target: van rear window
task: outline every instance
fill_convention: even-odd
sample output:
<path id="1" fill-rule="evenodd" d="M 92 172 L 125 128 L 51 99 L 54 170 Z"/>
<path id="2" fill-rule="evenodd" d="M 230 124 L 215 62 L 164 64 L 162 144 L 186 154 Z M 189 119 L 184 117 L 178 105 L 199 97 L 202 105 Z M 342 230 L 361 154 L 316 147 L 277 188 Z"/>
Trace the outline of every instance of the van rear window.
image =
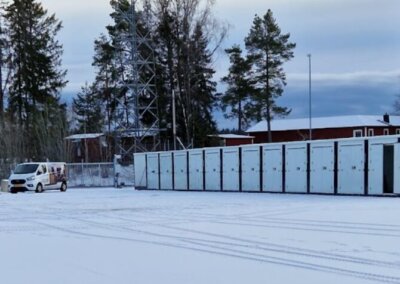
<path id="1" fill-rule="evenodd" d="M 35 173 L 39 165 L 40 164 L 20 164 L 22 165 L 18 165 L 14 171 L 15 174 L 24 174 Z"/>

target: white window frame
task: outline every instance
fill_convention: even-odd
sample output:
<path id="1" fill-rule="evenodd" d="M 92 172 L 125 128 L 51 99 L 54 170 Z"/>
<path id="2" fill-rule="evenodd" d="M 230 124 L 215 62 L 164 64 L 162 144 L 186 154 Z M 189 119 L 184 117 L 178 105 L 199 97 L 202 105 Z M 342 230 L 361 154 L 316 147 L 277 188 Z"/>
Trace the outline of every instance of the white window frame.
<path id="1" fill-rule="evenodd" d="M 355 129 L 357 130 L 353 130 L 353 137 L 363 137 L 363 130 L 361 129 Z"/>
<path id="2" fill-rule="evenodd" d="M 368 136 L 374 136 L 374 129 L 368 129 Z"/>
<path id="3" fill-rule="evenodd" d="M 383 128 L 383 135 L 389 135 L 389 129 L 385 128 L 384 130 Z"/>

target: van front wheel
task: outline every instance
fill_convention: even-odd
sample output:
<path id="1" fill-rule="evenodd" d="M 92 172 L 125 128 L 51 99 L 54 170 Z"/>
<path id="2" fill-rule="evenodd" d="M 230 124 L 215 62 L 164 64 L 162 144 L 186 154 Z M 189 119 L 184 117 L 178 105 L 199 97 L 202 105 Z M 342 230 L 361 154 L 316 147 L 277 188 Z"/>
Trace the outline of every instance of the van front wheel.
<path id="1" fill-rule="evenodd" d="M 65 192 L 67 189 L 67 184 L 64 182 L 63 182 L 60 189 L 61 192 Z"/>
<path id="2" fill-rule="evenodd" d="M 37 186 L 35 191 L 38 193 L 42 193 L 43 192 L 43 188 L 42 184 L 39 183 Z"/>

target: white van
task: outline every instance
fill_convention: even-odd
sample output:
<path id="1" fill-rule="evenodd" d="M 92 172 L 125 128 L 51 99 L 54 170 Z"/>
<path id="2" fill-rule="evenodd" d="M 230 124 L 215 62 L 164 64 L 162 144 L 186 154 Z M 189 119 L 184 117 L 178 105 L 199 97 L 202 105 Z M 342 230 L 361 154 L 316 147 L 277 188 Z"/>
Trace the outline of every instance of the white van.
<path id="1" fill-rule="evenodd" d="M 43 190 L 53 189 L 57 189 L 63 192 L 67 191 L 67 187 L 66 164 L 62 163 L 42 162 L 44 163 L 25 163 L 17 165 L 15 169 L 9 178 L 8 188 L 10 193 L 16 193 L 20 191 L 25 191 L 34 190 L 37 192 L 43 192 Z"/>

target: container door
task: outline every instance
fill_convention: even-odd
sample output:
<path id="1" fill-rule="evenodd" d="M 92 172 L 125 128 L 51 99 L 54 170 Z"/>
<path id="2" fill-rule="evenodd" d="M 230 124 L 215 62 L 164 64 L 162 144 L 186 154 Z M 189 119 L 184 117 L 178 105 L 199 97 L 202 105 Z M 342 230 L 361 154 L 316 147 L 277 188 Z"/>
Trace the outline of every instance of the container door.
<path id="1" fill-rule="evenodd" d="M 310 149 L 310 192 L 315 193 L 319 193 L 334 194 L 334 142 L 316 142 L 311 144 Z"/>
<path id="2" fill-rule="evenodd" d="M 368 185 L 368 194 L 383 194 L 383 145 L 378 143 L 375 144 L 369 145 L 369 165 L 368 170 L 369 168 L 368 177 L 369 178 Z"/>
<path id="3" fill-rule="evenodd" d="M 238 191 L 240 190 L 239 179 L 239 148 L 227 148 L 223 149 L 223 190 L 228 191 Z"/>
<path id="4" fill-rule="evenodd" d="M 181 152 L 175 152 L 174 155 L 174 189 L 177 190 L 187 190 L 188 188 L 188 184 L 187 177 L 188 179 L 187 170 L 187 154 L 186 150 Z"/>
<path id="5" fill-rule="evenodd" d="M 135 187 L 137 188 L 145 188 L 147 187 L 146 168 L 146 154 L 144 153 L 137 153 L 139 154 L 134 154 L 134 167 Z"/>
<path id="6" fill-rule="evenodd" d="M 203 190 L 203 150 L 192 150 L 190 151 L 189 152 L 189 190 Z"/>
<path id="7" fill-rule="evenodd" d="M 369 140 L 369 145 L 368 174 L 368 194 L 379 195 L 383 194 L 384 190 L 384 145 L 396 143 L 398 138 L 389 137 L 387 138 L 377 138 Z"/>
<path id="8" fill-rule="evenodd" d="M 282 160 L 283 154 L 282 149 L 282 145 L 267 145 L 263 147 L 263 187 L 263 191 L 268 192 L 283 192 L 282 179 Z"/>
<path id="9" fill-rule="evenodd" d="M 388 194 L 393 194 L 394 192 L 394 145 L 392 144 L 388 144 L 383 146 L 383 193 Z"/>
<path id="10" fill-rule="evenodd" d="M 343 141 L 338 143 L 338 193 L 343 194 L 364 194 L 364 182 L 365 160 L 365 145 L 363 140 L 353 140 L 349 141 Z"/>
<path id="11" fill-rule="evenodd" d="M 205 152 L 205 177 L 206 183 L 205 188 L 206 190 L 215 191 L 220 191 L 221 189 L 221 160 L 220 149 L 206 149 Z"/>
<path id="12" fill-rule="evenodd" d="M 254 191 L 258 192 L 261 190 L 260 183 L 260 146 L 254 146 L 250 147 L 242 147 L 242 191 Z"/>
<path id="13" fill-rule="evenodd" d="M 173 188 L 173 183 L 172 158 L 172 154 L 173 153 L 170 152 L 166 153 L 161 153 L 160 156 L 160 188 L 163 190 L 172 190 Z"/>
<path id="14" fill-rule="evenodd" d="M 296 144 L 290 144 L 286 146 L 285 158 L 285 167 L 286 171 L 285 178 L 285 188 L 286 192 L 292 192 L 307 193 L 307 143 Z"/>
<path id="15" fill-rule="evenodd" d="M 394 187 L 393 189 L 395 194 L 400 194 L 400 144 L 394 144 L 394 167 L 394 179 L 393 184 L 394 182 Z"/>
<path id="16" fill-rule="evenodd" d="M 150 153 L 152 154 L 147 154 L 147 169 L 148 185 L 148 189 L 159 189 L 159 155 L 155 153 Z"/>

